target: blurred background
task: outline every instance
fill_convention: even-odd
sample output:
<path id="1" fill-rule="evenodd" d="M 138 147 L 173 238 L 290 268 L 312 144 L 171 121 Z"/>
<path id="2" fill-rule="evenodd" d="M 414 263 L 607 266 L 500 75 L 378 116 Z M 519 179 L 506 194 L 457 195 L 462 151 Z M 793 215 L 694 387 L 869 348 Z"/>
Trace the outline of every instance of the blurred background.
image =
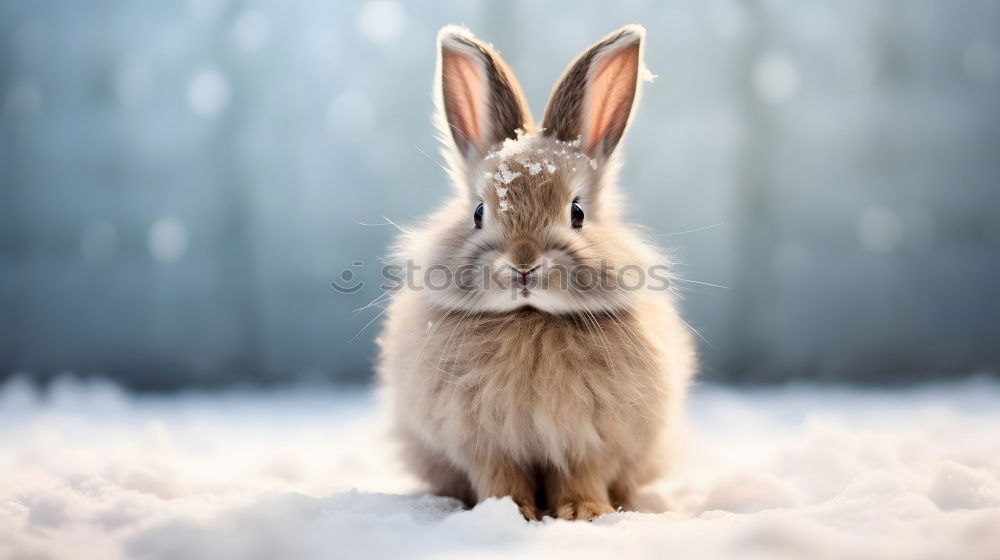
<path id="1" fill-rule="evenodd" d="M 23 374 L 42 381 L 64 372 L 111 378 L 133 388 L 149 390 L 326 380 L 361 383 L 371 380 L 380 308 L 357 311 L 378 295 L 378 265 L 395 230 L 383 222 L 411 223 L 435 207 L 448 192 L 430 122 L 435 32 L 444 23 L 463 23 L 496 46 L 518 76 L 537 117 L 561 69 L 589 43 L 625 23 L 641 23 L 649 30 L 645 62 L 654 73 L 624 147 L 628 159 L 621 180 L 633 206 L 630 216 L 674 254 L 684 278 L 724 286 L 682 285 L 684 316 L 701 333 L 705 379 L 739 382 L 809 380 L 892 383 L 1000 370 L 1000 3 L 989 0 L 620 1 L 555 3 L 440 0 L 419 3 L 207 0 L 150 3 L 124 0 L 4 2 L 0 6 L 0 377 Z M 349 296 L 329 288 L 343 274 L 369 285 Z"/>

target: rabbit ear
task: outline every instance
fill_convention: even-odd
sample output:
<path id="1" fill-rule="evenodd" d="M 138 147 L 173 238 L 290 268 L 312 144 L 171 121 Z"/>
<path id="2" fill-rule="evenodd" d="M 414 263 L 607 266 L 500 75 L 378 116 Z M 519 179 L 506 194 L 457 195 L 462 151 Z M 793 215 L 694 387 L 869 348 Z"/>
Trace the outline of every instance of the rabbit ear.
<path id="1" fill-rule="evenodd" d="M 451 138 L 463 159 L 481 158 L 490 148 L 508 138 L 516 138 L 518 129 L 530 132 L 534 125 L 520 88 L 511 71 L 492 47 L 478 40 L 466 29 L 455 26 L 446 26 L 438 34 L 439 56 L 436 83 L 437 122 L 444 138 Z"/>
<path id="2" fill-rule="evenodd" d="M 638 25 L 628 25 L 596 42 L 569 65 L 553 90 L 542 120 L 543 134 L 565 141 L 581 140 L 583 149 L 592 157 L 609 157 L 625 133 L 639 89 L 639 80 L 647 73 L 642 64 L 641 56 L 645 29 Z"/>

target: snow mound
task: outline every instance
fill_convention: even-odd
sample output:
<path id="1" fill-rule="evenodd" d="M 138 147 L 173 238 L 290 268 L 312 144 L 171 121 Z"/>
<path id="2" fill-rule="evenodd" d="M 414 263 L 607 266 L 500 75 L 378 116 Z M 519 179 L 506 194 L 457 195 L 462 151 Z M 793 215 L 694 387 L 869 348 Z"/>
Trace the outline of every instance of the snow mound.
<path id="1" fill-rule="evenodd" d="M 681 463 L 642 497 L 655 513 L 619 512 L 591 522 L 523 522 L 510 499 L 491 499 L 468 511 L 450 499 L 419 494 L 417 482 L 403 472 L 384 433 L 385 424 L 371 394 L 310 387 L 273 392 L 192 393 L 173 397 L 130 396 L 110 384 L 65 378 L 42 395 L 18 378 L 0 388 L 0 558 L 397 558 L 606 557 L 653 558 L 935 558 L 996 559 L 1000 551 L 1000 384 L 986 379 L 892 391 L 807 388 L 739 390 L 707 386 L 697 388 L 688 406 L 692 434 Z"/>

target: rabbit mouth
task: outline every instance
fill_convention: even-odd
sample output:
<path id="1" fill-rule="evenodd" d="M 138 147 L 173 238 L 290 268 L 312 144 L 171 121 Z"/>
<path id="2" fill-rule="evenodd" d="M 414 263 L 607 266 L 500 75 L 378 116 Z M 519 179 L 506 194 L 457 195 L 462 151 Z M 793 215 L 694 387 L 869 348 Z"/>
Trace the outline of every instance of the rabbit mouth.
<path id="1" fill-rule="evenodd" d="M 520 296 L 527 299 L 531 293 L 531 289 L 538 279 L 536 273 L 543 266 L 540 264 L 526 271 L 519 268 L 515 268 L 516 278 L 516 284 L 520 290 Z"/>

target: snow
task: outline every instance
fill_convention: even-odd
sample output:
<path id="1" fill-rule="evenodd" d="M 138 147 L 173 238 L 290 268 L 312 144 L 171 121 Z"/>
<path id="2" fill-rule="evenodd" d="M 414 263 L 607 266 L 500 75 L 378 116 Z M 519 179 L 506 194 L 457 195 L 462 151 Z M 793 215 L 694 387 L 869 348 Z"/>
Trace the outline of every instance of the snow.
<path id="1" fill-rule="evenodd" d="M 0 558 L 276 558 L 365 557 L 497 558 L 501 557 L 650 558 L 998 558 L 1000 547 L 1000 382 L 985 377 L 906 389 L 864 390 L 799 386 L 764 390 L 697 386 L 689 403 L 690 434 L 682 462 L 642 498 L 649 509 L 661 503 L 667 513 L 620 512 L 591 522 L 524 522 L 509 499 L 491 500 L 465 512 L 452 500 L 415 493 L 416 481 L 402 471 L 385 436 L 383 415 L 370 392 L 307 386 L 269 392 L 237 391 L 150 397 L 129 395 L 110 384 L 62 378 L 43 394 L 18 377 L 0 387 Z"/>
<path id="2" fill-rule="evenodd" d="M 495 178 L 499 183 L 506 185 L 511 183 L 511 182 L 522 174 L 519 172 L 514 172 L 509 169 L 506 163 L 501 163 L 498 168 Z"/>
<path id="3" fill-rule="evenodd" d="M 640 81 L 645 82 L 652 83 L 658 76 L 650 71 L 648 68 L 642 65 L 639 70 L 639 77 Z"/>
<path id="4" fill-rule="evenodd" d="M 508 165 L 515 162 L 533 177 L 544 170 L 551 174 L 558 169 L 546 155 L 566 160 L 585 159 L 592 170 L 597 170 L 598 162 L 580 151 L 582 140 L 580 136 L 571 141 L 562 141 L 554 138 L 543 140 L 538 133 L 526 133 L 519 129 L 516 138 L 505 139 L 498 148 L 487 153 L 483 160 L 500 160 L 496 174 L 484 173 L 484 178 L 494 180 L 498 184 L 508 184 L 522 174 L 511 170 Z M 543 157 L 540 162 L 532 159 L 532 154 Z"/>
<path id="5" fill-rule="evenodd" d="M 505 161 L 499 164 L 497 172 L 491 177 L 495 182 L 494 187 L 499 199 L 499 208 L 501 212 L 505 212 L 512 208 L 512 204 L 506 199 L 509 189 L 503 185 L 508 185 L 522 173 L 518 172 L 512 172 Z"/>
<path id="6" fill-rule="evenodd" d="M 513 205 L 506 197 L 509 192 L 508 186 L 525 172 L 531 176 L 536 176 L 544 171 L 551 175 L 558 169 L 552 160 L 561 159 L 571 163 L 570 171 L 575 172 L 578 168 L 572 164 L 575 160 L 584 159 L 593 171 L 598 170 L 598 161 L 579 151 L 581 144 L 581 137 L 571 141 L 563 141 L 556 139 L 544 139 L 537 133 L 528 133 L 518 129 L 516 138 L 505 139 L 500 146 L 486 154 L 483 161 L 498 160 L 495 172 L 489 171 L 483 172 L 483 178 L 493 186 L 498 197 L 498 207 L 500 212 L 506 212 L 512 209 Z M 516 171 L 510 167 L 515 164 L 520 166 L 524 171 Z M 532 156 L 541 156 L 540 162 Z"/>

